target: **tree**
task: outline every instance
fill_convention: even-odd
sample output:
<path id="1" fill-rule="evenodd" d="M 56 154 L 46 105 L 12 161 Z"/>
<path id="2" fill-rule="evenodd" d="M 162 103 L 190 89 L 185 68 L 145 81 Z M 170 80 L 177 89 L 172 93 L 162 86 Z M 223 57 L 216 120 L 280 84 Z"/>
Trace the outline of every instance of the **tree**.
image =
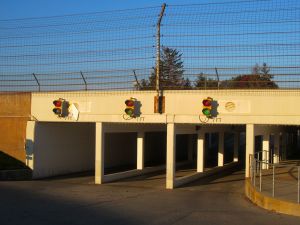
<path id="1" fill-rule="evenodd" d="M 198 89 L 198 88 L 203 89 L 213 89 L 218 87 L 218 81 L 212 78 L 208 78 L 207 80 L 207 77 L 203 74 L 205 73 L 200 73 L 199 75 L 198 73 L 196 80 L 194 82 L 194 87 Z"/>
<path id="2" fill-rule="evenodd" d="M 165 90 L 170 89 L 191 89 L 191 83 L 188 79 L 184 79 L 183 75 L 184 71 L 183 61 L 181 60 L 182 54 L 178 50 L 167 47 L 163 47 L 161 52 L 160 69 L 160 75 L 159 73 L 160 81 L 160 88 Z M 154 67 L 152 72 L 148 79 L 149 80 L 141 79 L 141 85 L 140 90 L 154 90 L 156 86 L 156 72 L 157 68 Z"/>
<path id="3" fill-rule="evenodd" d="M 274 76 L 270 74 L 270 67 L 265 63 L 263 63 L 261 67 L 257 64 L 252 68 L 252 72 L 253 73 L 249 74 L 240 75 L 229 80 L 222 81 L 220 87 L 223 88 L 240 88 L 244 89 L 245 88 L 253 89 L 262 88 L 278 88 L 278 86 L 273 80 L 272 82 L 273 77 Z"/>

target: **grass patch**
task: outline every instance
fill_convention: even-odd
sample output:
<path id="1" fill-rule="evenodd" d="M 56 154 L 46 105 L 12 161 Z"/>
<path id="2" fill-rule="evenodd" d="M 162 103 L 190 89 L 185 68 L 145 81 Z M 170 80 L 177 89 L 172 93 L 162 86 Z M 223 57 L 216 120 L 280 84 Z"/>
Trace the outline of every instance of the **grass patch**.
<path id="1" fill-rule="evenodd" d="M 0 152 L 0 170 L 6 170 L 23 169 L 27 169 L 28 167 L 23 162 L 16 159 L 12 157 L 1 151 Z"/>

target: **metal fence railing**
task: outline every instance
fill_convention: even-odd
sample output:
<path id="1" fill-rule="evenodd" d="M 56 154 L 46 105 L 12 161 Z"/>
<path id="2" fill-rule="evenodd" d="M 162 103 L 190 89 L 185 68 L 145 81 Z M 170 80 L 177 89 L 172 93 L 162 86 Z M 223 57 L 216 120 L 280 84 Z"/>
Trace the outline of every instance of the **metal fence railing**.
<path id="1" fill-rule="evenodd" d="M 300 89 L 300 0 L 294 0 L 208 0 L 197 4 L 169 5 L 103 12 L 33 18 L 0 20 L 0 91 L 65 91 L 88 90 L 132 90 L 205 89 Z"/>
<path id="2" fill-rule="evenodd" d="M 278 163 L 270 163 L 266 160 L 261 158 L 263 154 L 270 154 L 266 151 L 262 151 L 250 156 L 250 175 L 251 183 L 256 189 L 264 194 L 283 200 L 292 202 L 296 202 L 300 205 L 300 161 L 285 161 Z"/>

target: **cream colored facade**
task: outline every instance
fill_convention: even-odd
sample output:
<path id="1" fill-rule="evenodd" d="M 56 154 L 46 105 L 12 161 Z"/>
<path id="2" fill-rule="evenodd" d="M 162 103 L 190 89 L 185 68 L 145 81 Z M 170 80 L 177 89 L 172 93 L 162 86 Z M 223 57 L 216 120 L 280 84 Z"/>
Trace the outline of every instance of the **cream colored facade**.
<path id="1" fill-rule="evenodd" d="M 208 90 L 206 91 L 165 91 L 164 93 L 166 100 L 165 113 L 161 115 L 154 113 L 154 100 L 155 92 L 74 92 L 48 93 L 33 93 L 31 111 L 32 117 L 38 121 L 61 121 L 71 122 L 72 120 L 58 118 L 52 111 L 53 106 L 52 101 L 59 98 L 63 98 L 78 105 L 80 113 L 78 122 L 94 122 L 141 123 L 167 123 L 171 122 L 175 123 L 196 124 L 253 124 L 300 125 L 300 106 L 298 103 L 300 99 L 300 91 L 293 90 Z M 125 106 L 125 100 L 131 97 L 135 97 L 141 104 L 141 116 L 135 119 L 127 120 L 123 118 Z M 216 118 L 207 120 L 205 117 L 201 116 L 202 104 L 202 99 L 210 96 L 220 105 L 216 108 L 219 114 Z"/>
<path id="2" fill-rule="evenodd" d="M 157 93 L 152 91 L 138 92 L 66 92 L 32 93 L 31 117 L 32 121 L 27 124 L 27 141 L 33 143 L 32 147 L 33 157 L 30 163 L 37 178 L 70 171 L 74 172 L 86 169 L 95 168 L 95 183 L 101 183 L 147 171 L 144 167 L 144 140 L 145 132 L 154 131 L 166 131 L 166 187 L 170 189 L 193 180 L 204 171 L 204 134 L 210 132 L 219 132 L 218 167 L 224 167 L 224 132 L 231 132 L 236 136 L 233 162 L 237 161 L 238 135 L 241 131 L 245 133 L 246 145 L 245 149 L 246 177 L 249 177 L 249 156 L 254 153 L 254 141 L 256 135 L 264 135 L 264 150 L 269 151 L 269 135 L 285 135 L 286 127 L 300 125 L 300 91 L 294 90 L 207 90 L 203 91 L 165 91 L 165 113 L 161 114 L 154 113 L 154 97 Z M 109 161 L 114 165 L 114 159 L 119 159 L 120 155 L 109 153 L 109 160 L 104 153 L 106 139 L 105 133 L 132 132 L 137 133 L 136 142 L 136 156 L 137 170 L 114 176 L 109 176 L 104 174 L 105 161 Z M 178 180 L 175 176 L 176 138 L 177 134 L 197 134 L 197 175 Z M 69 130 L 70 136 L 63 136 L 62 129 L 57 129 L 58 133 L 52 134 L 53 141 L 57 138 L 63 144 L 66 137 L 71 144 L 65 146 L 67 157 L 73 157 L 74 161 L 64 160 L 65 166 L 55 160 L 55 154 L 51 150 L 51 142 L 46 141 L 46 134 L 50 134 L 51 126 L 63 126 L 69 122 L 73 124 L 88 123 L 93 125 L 92 131 L 84 130 L 83 126 L 76 132 Z M 52 112 L 53 106 L 52 102 L 58 98 L 62 98 L 76 105 L 79 111 L 78 121 L 71 118 L 59 118 Z M 131 97 L 135 97 L 140 104 L 140 116 L 136 118 L 130 118 L 124 115 L 125 100 Z M 217 116 L 209 119 L 202 115 L 202 100 L 207 97 L 212 97 L 217 106 Z M 279 161 L 279 142 L 277 138 L 273 162 Z M 44 151 L 48 158 L 39 154 Z M 70 169 L 77 163 L 76 170 Z M 90 157 L 93 151 L 94 158 Z M 83 159 L 89 155 L 87 160 Z M 47 165 L 42 167 L 36 165 Z M 35 157 L 36 153 L 40 158 Z M 38 132 L 36 127 L 40 127 Z M 72 143 L 72 138 L 76 144 Z M 120 145 L 120 150 L 124 147 Z M 74 157 L 72 151 L 76 153 Z"/>

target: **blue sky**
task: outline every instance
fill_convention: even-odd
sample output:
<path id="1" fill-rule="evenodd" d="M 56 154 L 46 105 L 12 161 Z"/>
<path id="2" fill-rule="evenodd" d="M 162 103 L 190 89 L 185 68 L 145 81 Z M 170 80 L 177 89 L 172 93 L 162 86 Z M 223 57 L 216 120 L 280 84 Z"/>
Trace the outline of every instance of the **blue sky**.
<path id="1" fill-rule="evenodd" d="M 103 11 L 121 9 L 126 9 L 143 7 L 156 6 L 160 5 L 165 1 L 159 0 L 110 0 L 106 1 L 102 0 L 1 0 L 0 15 L 0 20 L 7 19 L 23 18 L 32 17 L 51 16 L 58 15 L 80 13 L 85 13 Z M 176 0 L 172 0 L 167 2 L 170 4 L 177 4 L 193 2 L 193 1 Z"/>
<path id="2" fill-rule="evenodd" d="M 75 85 L 82 83 L 80 72 L 82 72 L 91 84 L 100 83 L 105 88 L 117 88 L 119 84 L 127 88 L 132 86 L 134 81 L 133 70 L 140 79 L 148 79 L 155 64 L 156 50 L 155 26 L 163 1 L 168 5 L 162 22 L 161 35 L 161 44 L 178 50 L 182 55 L 185 71 L 184 75 L 193 81 L 200 72 L 215 79 L 215 67 L 224 79 L 229 79 L 233 76 L 250 73 L 252 67 L 256 64 L 262 65 L 265 61 L 271 67 L 271 71 L 277 81 L 282 81 L 281 86 L 290 86 L 294 83 L 295 79 L 299 80 L 300 44 L 300 0 L 213 0 L 194 1 L 174 0 L 164 1 L 160 0 L 150 1 L 142 0 L 136 1 L 56 0 L 47 1 L 43 0 L 1 0 L 0 15 L 0 91 L 2 84 L 20 84 L 21 89 L 23 84 L 36 86 L 36 82 L 32 77 L 33 72 L 45 87 L 50 83 L 54 85 L 71 82 Z M 180 6 L 175 5 L 198 3 L 198 4 Z M 223 3 L 221 4 L 202 4 L 204 3 Z M 136 10 L 121 10 L 143 8 Z"/>

